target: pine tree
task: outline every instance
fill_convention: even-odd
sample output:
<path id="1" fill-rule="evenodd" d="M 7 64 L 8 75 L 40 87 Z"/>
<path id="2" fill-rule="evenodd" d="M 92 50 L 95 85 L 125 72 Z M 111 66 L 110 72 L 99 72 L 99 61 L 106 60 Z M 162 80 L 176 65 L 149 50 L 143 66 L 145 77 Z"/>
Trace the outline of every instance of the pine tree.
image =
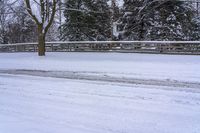
<path id="1" fill-rule="evenodd" d="M 148 28 L 147 39 L 152 40 L 173 40 L 177 41 L 184 40 L 193 40 L 197 39 L 198 37 L 196 33 L 196 31 L 198 28 L 197 21 L 194 21 L 195 16 L 195 12 L 193 7 L 190 3 L 177 0 L 171 0 L 159 6 L 160 7 L 155 8 L 153 15 L 154 21 L 152 21 L 152 23 Z"/>
<path id="2" fill-rule="evenodd" d="M 62 39 L 65 40 L 77 41 L 80 40 L 95 40 L 100 36 L 105 40 L 109 39 L 111 35 L 110 20 L 110 16 L 109 18 L 110 12 L 109 7 L 106 0 L 66 0 L 64 15 L 66 19 L 64 26 L 63 24 Z"/>
<path id="3" fill-rule="evenodd" d="M 111 40 L 116 41 L 118 38 L 119 40 L 119 33 L 118 31 L 120 27 L 119 28 L 120 20 L 119 22 L 120 18 L 121 13 L 120 15 L 120 9 L 117 5 L 117 1 L 116 0 L 112 0 L 110 1 L 111 3 L 111 15 L 110 19 L 111 18 L 110 22 L 111 26 L 111 31 L 112 29 L 111 34 Z"/>
<path id="4" fill-rule="evenodd" d="M 140 18 L 141 20 L 139 13 L 141 5 L 142 7 L 142 2 L 139 0 L 124 0 L 123 14 L 122 21 L 124 33 L 123 38 L 130 40 L 140 40 L 139 37 L 139 30 L 141 30 L 141 26 L 140 28 L 141 23 Z"/>
<path id="5" fill-rule="evenodd" d="M 124 26 L 124 33 L 123 35 L 125 39 L 132 40 L 194 40 L 198 38 L 198 31 L 199 27 L 197 19 L 195 21 L 195 12 L 193 7 L 190 2 L 185 2 L 177 0 L 163 0 L 159 1 L 155 0 L 124 0 L 124 14 L 122 18 L 122 22 Z"/>

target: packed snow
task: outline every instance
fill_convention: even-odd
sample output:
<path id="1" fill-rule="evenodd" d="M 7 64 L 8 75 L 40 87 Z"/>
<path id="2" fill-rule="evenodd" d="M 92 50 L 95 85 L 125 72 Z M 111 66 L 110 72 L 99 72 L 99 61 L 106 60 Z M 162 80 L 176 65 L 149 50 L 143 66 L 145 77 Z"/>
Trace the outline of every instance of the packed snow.
<path id="1" fill-rule="evenodd" d="M 132 77 L 142 79 L 156 79 L 185 81 L 198 82 L 200 81 L 200 56 L 176 55 L 164 55 L 144 54 L 122 53 L 78 53 L 47 53 L 47 57 L 38 57 L 36 53 L 14 53 L 0 54 L 0 62 L 1 60 L 0 70 L 13 69 L 39 70 L 54 71 L 63 71 L 82 72 L 90 74 L 94 74 L 110 76 L 125 77 Z"/>
<path id="2" fill-rule="evenodd" d="M 200 56 L 166 55 L 115 53 L 47 53 L 47 57 L 38 57 L 36 53 L 0 53 L 0 59 L 1 63 L 0 68 L 0 133 L 64 133 L 68 132 L 73 133 L 160 133 L 198 133 L 200 129 Z"/>

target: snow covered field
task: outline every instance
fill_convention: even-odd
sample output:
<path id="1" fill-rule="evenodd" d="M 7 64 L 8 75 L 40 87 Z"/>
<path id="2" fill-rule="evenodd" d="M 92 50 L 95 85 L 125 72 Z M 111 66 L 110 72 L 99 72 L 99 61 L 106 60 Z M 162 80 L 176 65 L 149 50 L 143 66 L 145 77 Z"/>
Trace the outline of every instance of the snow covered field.
<path id="1" fill-rule="evenodd" d="M 113 53 L 47 53 L 47 57 L 39 57 L 34 53 L 1 53 L 0 59 L 0 133 L 64 133 L 68 132 L 73 133 L 164 133 L 198 133 L 200 129 L 200 56 L 160 55 Z"/>

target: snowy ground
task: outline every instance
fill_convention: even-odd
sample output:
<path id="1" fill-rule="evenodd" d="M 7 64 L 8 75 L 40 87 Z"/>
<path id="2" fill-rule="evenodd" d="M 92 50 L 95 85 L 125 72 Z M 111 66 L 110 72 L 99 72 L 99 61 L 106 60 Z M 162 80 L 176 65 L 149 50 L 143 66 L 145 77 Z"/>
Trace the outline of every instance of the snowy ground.
<path id="1" fill-rule="evenodd" d="M 200 129 L 200 56 L 157 55 L 140 54 L 106 53 L 47 53 L 47 57 L 39 57 L 34 53 L 16 53 L 14 54 L 0 54 L 0 133 L 64 133 L 68 132 L 73 133 L 146 133 L 198 133 Z"/>
<path id="2" fill-rule="evenodd" d="M 83 72 L 85 73 L 117 76 L 124 77 L 130 77 L 146 79 L 153 79 L 176 80 L 196 82 L 200 82 L 200 56 L 195 56 L 173 55 L 157 55 L 125 53 L 47 53 L 47 57 L 38 57 L 36 53 L 27 53 L 21 54 L 23 53 L 13 54 L 10 53 L 6 54 L 0 54 L 0 62 L 1 60 L 0 70 L 5 69 L 18 69 L 41 70 L 68 71 Z"/>

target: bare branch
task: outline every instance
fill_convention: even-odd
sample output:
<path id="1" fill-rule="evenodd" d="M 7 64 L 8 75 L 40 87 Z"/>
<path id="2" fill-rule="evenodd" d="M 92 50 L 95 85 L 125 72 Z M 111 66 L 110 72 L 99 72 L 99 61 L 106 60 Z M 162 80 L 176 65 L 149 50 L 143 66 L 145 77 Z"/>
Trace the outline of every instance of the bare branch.
<path id="1" fill-rule="evenodd" d="M 44 31 L 45 35 L 52 24 L 56 13 L 56 6 L 58 1 L 57 0 L 53 0 L 53 4 L 51 16 L 49 22 L 45 28 Z M 50 12 L 49 11 L 49 13 L 50 13 Z"/>
<path id="2" fill-rule="evenodd" d="M 37 0 L 33 0 L 37 5 L 42 6 L 40 4 Z"/>
<path id="3" fill-rule="evenodd" d="M 41 12 L 40 10 L 41 14 L 42 24 L 44 24 L 45 20 L 45 5 L 44 0 L 40 0 L 40 6 L 41 4 L 40 8 L 41 6 Z"/>
<path id="4" fill-rule="evenodd" d="M 26 9 L 29 14 L 37 24 L 38 25 L 40 25 L 41 24 L 37 18 L 32 12 L 32 10 L 30 4 L 30 0 L 24 0 L 26 7 Z"/>

